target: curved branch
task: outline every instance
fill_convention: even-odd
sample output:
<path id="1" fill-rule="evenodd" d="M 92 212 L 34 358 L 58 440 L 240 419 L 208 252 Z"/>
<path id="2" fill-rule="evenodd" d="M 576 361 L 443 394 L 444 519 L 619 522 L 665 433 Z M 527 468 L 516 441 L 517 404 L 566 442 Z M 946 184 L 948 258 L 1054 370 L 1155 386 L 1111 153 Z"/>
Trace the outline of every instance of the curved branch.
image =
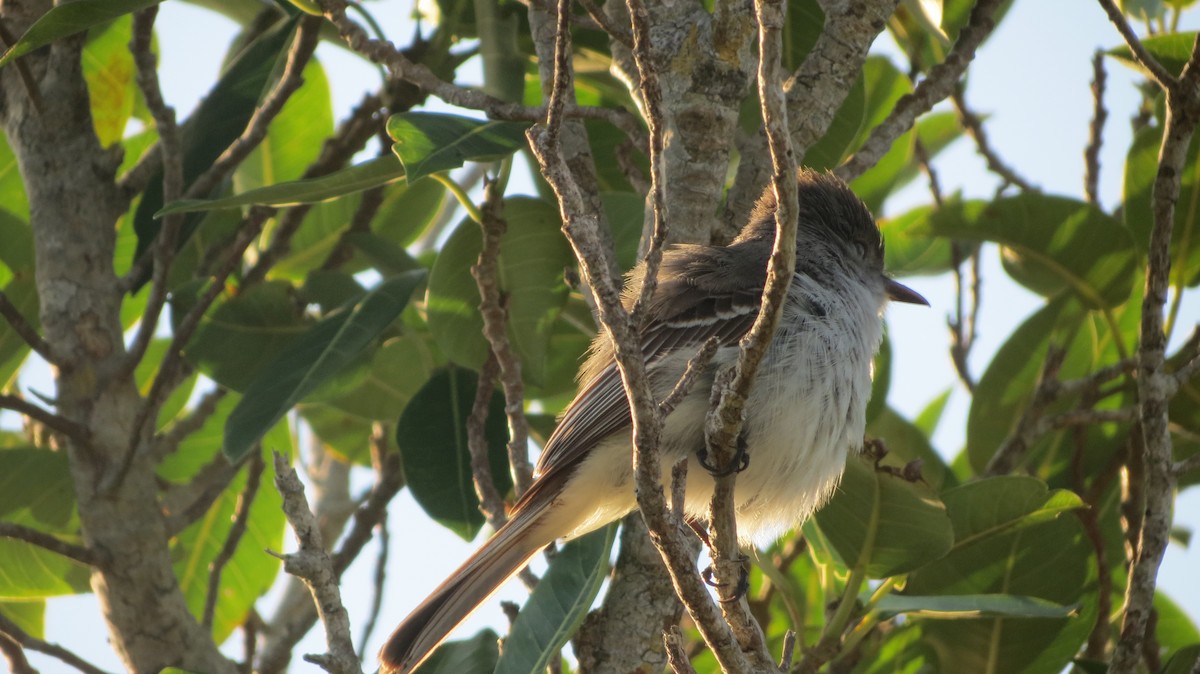
<path id="1" fill-rule="evenodd" d="M 930 69 L 928 76 L 917 85 L 913 92 L 902 97 L 887 118 L 872 130 L 870 137 L 849 161 L 835 171 L 839 177 L 848 182 L 859 176 L 876 163 L 890 148 L 895 140 L 911 128 L 918 116 L 928 111 L 937 103 L 951 94 L 974 57 L 976 49 L 995 27 L 994 14 L 1004 0 L 978 0 L 971 12 L 967 25 L 960 31 L 958 39 L 943 62 Z"/>

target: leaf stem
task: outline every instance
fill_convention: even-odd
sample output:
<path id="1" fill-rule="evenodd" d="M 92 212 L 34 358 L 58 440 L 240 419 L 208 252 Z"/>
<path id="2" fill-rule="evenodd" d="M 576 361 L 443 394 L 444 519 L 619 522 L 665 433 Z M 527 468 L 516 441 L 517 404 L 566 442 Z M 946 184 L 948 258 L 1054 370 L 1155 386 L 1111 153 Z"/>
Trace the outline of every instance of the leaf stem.
<path id="1" fill-rule="evenodd" d="M 481 212 L 475 205 L 466 191 L 445 172 L 431 174 L 430 177 L 440 183 L 452 194 L 474 222 L 478 224 L 482 223 L 483 217 Z"/>

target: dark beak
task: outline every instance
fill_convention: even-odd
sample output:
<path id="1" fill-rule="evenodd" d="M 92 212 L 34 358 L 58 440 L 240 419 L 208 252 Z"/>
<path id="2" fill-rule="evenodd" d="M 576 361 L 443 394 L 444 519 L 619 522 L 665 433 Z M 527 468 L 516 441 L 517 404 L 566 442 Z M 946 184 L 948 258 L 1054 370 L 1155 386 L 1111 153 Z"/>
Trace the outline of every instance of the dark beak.
<path id="1" fill-rule="evenodd" d="M 885 281 L 885 290 L 887 295 L 892 301 L 929 306 L 929 303 L 925 298 L 915 291 L 908 287 L 888 277 Z"/>

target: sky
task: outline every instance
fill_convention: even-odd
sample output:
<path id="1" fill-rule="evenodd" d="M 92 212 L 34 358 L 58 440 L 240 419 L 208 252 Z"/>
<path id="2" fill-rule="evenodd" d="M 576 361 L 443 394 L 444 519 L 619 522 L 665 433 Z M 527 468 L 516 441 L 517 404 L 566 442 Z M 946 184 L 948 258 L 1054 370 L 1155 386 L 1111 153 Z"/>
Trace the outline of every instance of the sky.
<path id="1" fill-rule="evenodd" d="M 996 149 L 1013 168 L 1047 193 L 1082 197 L 1083 154 L 1093 107 L 1089 87 L 1093 51 L 1118 45 L 1119 37 L 1097 4 L 1088 0 L 1020 0 L 986 44 L 969 70 L 967 101 L 977 112 L 987 115 L 986 129 Z M 893 355 L 891 405 L 910 418 L 949 387 L 956 388 L 934 443 L 945 456 L 953 455 L 962 446 L 969 399 L 957 383 L 948 359 L 949 335 L 944 323 L 954 304 L 952 281 L 925 277 L 904 280 L 931 301 L 932 309 L 901 305 L 888 310 Z M 404 491 L 392 507 L 393 548 L 383 612 L 370 651 L 374 651 L 390 629 L 476 547 L 427 520 Z M 192 5 L 173 0 L 164 2 L 157 22 L 165 100 L 184 118 L 215 79 L 221 55 L 236 29 L 227 19 Z M 984 304 L 978 342 L 971 359 L 971 369 L 978 376 L 1009 332 L 1041 304 L 1040 300 L 1005 280 L 994 247 L 984 254 Z M 1130 135 L 1128 122 L 1137 100 L 1133 87 L 1137 74 L 1109 59 L 1107 106 L 1110 114 L 1101 160 L 1100 201 L 1109 211 L 1121 201 L 1124 154 Z M 63 643 L 106 670 L 121 670 L 99 622 L 95 598 L 87 595 L 50 601 L 47 616 L 48 639 Z M 316 52 L 330 74 L 336 119 L 379 81 L 376 68 L 327 43 Z M 959 141 L 935 161 L 945 191 L 960 189 L 966 197 L 991 198 L 996 184 L 968 141 Z M 1173 543 L 1161 570 L 1160 585 L 1196 619 L 1200 619 L 1200 583 L 1191 571 L 1200 567 L 1200 545 L 1186 551 Z M 349 572 L 343 592 L 353 625 L 361 625 L 368 612 L 374 549 L 368 548 Z M 409 2 L 368 2 L 389 36 L 402 41 L 412 34 Z M 514 583 L 462 627 L 460 637 L 487 625 L 504 625 L 498 599 L 522 600 L 524 592 Z M 1200 530 L 1200 490 L 1192 489 L 1177 500 L 1176 525 Z M 925 185 L 918 181 L 888 204 L 887 217 L 928 201 Z M 1185 301 L 1180 320 L 1185 327 L 1200 321 L 1200 303 L 1195 296 Z M 317 628 L 302 643 L 300 652 L 323 651 L 323 636 Z M 69 671 L 60 663 L 31 654 L 31 661 L 44 672 Z M 423 550 L 418 560 L 401 546 L 404 540 L 421 540 Z M 1185 15 L 1184 27 L 1200 25 L 1200 9 Z M 314 666 L 295 661 L 292 671 L 318 671 Z M 362 489 L 370 483 L 365 473 L 355 477 Z M 231 642 L 229 653 L 240 654 Z"/>

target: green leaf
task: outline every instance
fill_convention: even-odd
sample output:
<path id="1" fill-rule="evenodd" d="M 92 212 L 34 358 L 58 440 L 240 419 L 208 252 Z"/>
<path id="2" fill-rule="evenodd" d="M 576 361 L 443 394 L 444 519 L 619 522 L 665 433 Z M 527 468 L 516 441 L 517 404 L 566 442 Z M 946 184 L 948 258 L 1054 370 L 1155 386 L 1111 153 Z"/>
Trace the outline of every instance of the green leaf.
<path id="1" fill-rule="evenodd" d="M 887 615 L 905 613 L 928 618 L 951 619 L 994 617 L 1029 618 L 1065 618 L 1077 613 L 1077 606 L 1065 606 L 1039 598 L 1015 595 L 994 594 L 940 596 L 923 596 L 888 594 L 875 607 Z"/>
<path id="2" fill-rule="evenodd" d="M 898 216 L 880 221 L 880 227 L 885 239 L 885 268 L 891 275 L 900 277 L 914 275 L 938 274 L 951 270 L 953 266 L 952 240 L 946 237 L 932 235 L 936 227 L 933 221 L 946 218 L 976 217 L 983 207 L 983 203 L 973 202 L 965 205 L 957 199 L 948 199 L 940 208 L 933 205 L 920 206 Z M 972 243 L 963 243 L 964 256 L 977 246 Z"/>
<path id="3" fill-rule="evenodd" d="M 573 257 L 560 231 L 558 211 L 548 203 L 528 198 L 505 199 L 504 216 L 509 226 L 501 239 L 498 266 L 500 290 L 508 296 L 508 333 L 522 364 L 522 374 L 530 384 L 542 384 L 546 370 L 547 346 L 556 321 L 570 292 L 563 279 L 563 270 L 573 264 Z M 490 348 L 482 334 L 483 320 L 478 310 L 479 292 L 470 268 L 477 262 L 483 244 L 479 224 L 465 219 L 446 242 L 431 269 L 426 299 L 429 327 L 439 346 L 455 363 L 476 369 L 482 366 Z"/>
<path id="4" fill-rule="evenodd" d="M 1086 506 L 1078 495 L 1066 490 L 1049 490 L 1043 482 L 1032 477 L 1018 476 L 998 476 L 979 480 L 945 491 L 942 495 L 954 527 L 956 549 L 962 548 L 982 539 L 1053 520 L 1063 513 Z"/>
<path id="5" fill-rule="evenodd" d="M 830 502 L 816 513 L 815 521 L 848 568 L 863 565 L 869 577 L 879 578 L 911 572 L 941 557 L 949 551 L 953 542 L 953 531 L 944 506 L 919 485 L 877 470 L 868 457 L 859 456 L 848 459 L 841 483 Z"/>
<path id="6" fill-rule="evenodd" d="M 7 281 L 0 280 L 5 294 L 17 310 L 35 330 L 40 326 L 39 304 L 34 273 L 34 254 L 32 232 L 30 225 L 0 207 L 0 241 L 5 242 L 0 247 L 0 273 L 0 277 L 7 276 Z M 0 390 L 6 390 L 16 376 L 19 367 L 31 350 L 27 343 L 13 329 L 0 330 Z"/>
<path id="7" fill-rule="evenodd" d="M 426 339 L 413 333 L 389 340 L 373 354 L 365 379 L 356 388 L 342 396 L 326 401 L 328 405 L 368 420 L 389 421 L 394 419 L 398 410 L 402 410 L 432 374 L 436 360 Z"/>
<path id="8" fill-rule="evenodd" d="M 453 366 L 437 371 L 412 399 L 401 414 L 396 428 L 396 440 L 400 450 L 406 480 L 414 498 L 430 517 L 466 540 L 472 540 L 484 523 L 473 484 L 467 440 L 467 423 L 476 393 L 477 377 L 474 372 Z M 501 494 L 506 494 L 512 485 L 506 451 L 507 429 L 503 397 L 497 392 L 493 392 L 484 429 L 493 481 Z"/>
<path id="9" fill-rule="evenodd" d="M 345 461 L 365 465 L 370 465 L 370 446 L 369 442 L 372 432 L 372 422 L 359 416 L 350 414 L 322 403 L 303 403 L 297 408 L 301 416 L 328 450 L 338 455 Z"/>
<path id="10" fill-rule="evenodd" d="M 9 619 L 27 634 L 38 639 L 44 639 L 45 635 L 44 627 L 45 623 L 45 600 L 40 600 L 27 601 L 0 602 L 0 614 Z"/>
<path id="11" fill-rule="evenodd" d="M 825 17 L 819 3 L 815 0 L 795 0 L 789 3 L 784 29 L 782 33 L 785 68 L 790 71 L 798 69 L 819 38 L 823 29 Z"/>
<path id="12" fill-rule="evenodd" d="M 492 674 L 499 658 L 499 635 L 487 628 L 470 639 L 466 640 L 446 642 L 439 646 L 427 660 L 415 670 L 414 674 Z"/>
<path id="13" fill-rule="evenodd" d="M 1174 76 L 1179 76 L 1190 55 L 1197 33 L 1192 31 L 1189 32 L 1176 32 L 1144 37 L 1141 41 L 1143 45 L 1150 54 Z M 1140 72 L 1145 72 L 1138 61 L 1133 57 L 1128 45 L 1122 45 L 1106 52 L 1122 63 Z"/>
<path id="14" fill-rule="evenodd" d="M 29 527 L 55 536 L 67 542 L 78 543 L 78 519 L 73 482 L 69 474 L 65 455 L 44 449 L 28 448 L 15 448 L 0 451 L 0 517 L 4 521 Z M 15 539 L 0 538 L 0 591 L 0 601 L 21 601 L 89 591 L 89 569 L 81 564 L 40 547 Z"/>
<path id="15" fill-rule="evenodd" d="M 1007 272 L 1016 280 L 1030 289 L 1046 296 L 1053 296 L 1065 289 L 1072 290 L 1089 308 L 1107 308 L 1126 302 L 1133 288 L 1138 262 L 1128 231 L 1120 222 L 1093 205 L 1072 199 L 1035 193 L 1025 193 L 993 201 L 973 218 L 970 206 L 961 210 L 962 217 L 937 218 L 930 221 L 932 233 L 952 238 L 996 242 L 1003 246 L 1003 261 Z"/>
<path id="16" fill-rule="evenodd" d="M 184 200 L 172 202 L 155 214 L 155 218 L 178 213 L 189 213 L 252 205 L 286 206 L 324 201 L 388 184 L 404 177 L 403 167 L 395 156 L 384 155 L 321 177 L 283 182 L 249 190 L 233 196 L 212 200 Z"/>
<path id="17" fill-rule="evenodd" d="M 29 207 L 27 198 L 24 188 L 24 183 L 17 160 L 4 134 L 0 134 L 0 204 L 20 220 L 28 221 L 29 215 Z"/>
<path id="18" fill-rule="evenodd" d="M 1195 644 L 1180 650 L 1170 659 L 1161 674 L 1191 674 L 1196 671 L 1196 667 L 1200 664 L 1200 644 Z"/>
<path id="19" fill-rule="evenodd" d="M 521 610 L 505 643 L 505 649 L 496 667 L 495 674 L 541 674 L 550 662 L 560 658 L 560 651 L 585 618 L 608 573 L 610 555 L 617 527 L 611 525 L 572 541 L 561 549 Z"/>
<path id="20" fill-rule="evenodd" d="M 849 90 L 824 135 L 806 151 L 803 161 L 805 166 L 817 171 L 835 168 L 848 156 L 850 144 L 858 135 L 863 124 L 866 113 L 866 85 L 863 77 L 859 77 Z"/>
<path id="21" fill-rule="evenodd" d="M 270 458 L 272 450 L 290 455 L 294 450 L 294 442 L 286 422 L 280 422 L 269 430 L 263 439 L 263 454 L 266 464 L 257 493 L 249 511 L 246 530 L 234 554 L 223 571 L 213 623 L 213 636 L 219 644 L 244 620 L 258 598 L 270 588 L 280 569 L 279 560 L 264 551 L 282 549 L 285 526 L 279 493 L 273 488 L 273 463 Z M 199 619 L 202 615 L 210 579 L 209 568 L 224 545 L 230 531 L 237 502 L 246 482 L 246 470 L 242 469 L 201 517 L 172 540 L 171 549 L 174 570 L 191 612 Z M 221 451 L 223 429 L 239 400 L 235 393 L 220 401 L 215 411 L 198 430 L 183 440 L 178 450 L 170 455 L 158 468 L 159 477 L 176 484 L 186 484 L 215 459 Z"/>
<path id="22" fill-rule="evenodd" d="M 303 398 L 346 367 L 385 329 L 391 324 L 407 304 L 414 289 L 424 278 L 424 271 L 415 271 L 384 281 L 355 305 L 326 318 L 308 330 L 270 362 L 246 389 L 244 398 L 230 415 L 225 431 L 224 453 L 233 461 L 240 460 L 261 436 Z"/>
<path id="23" fill-rule="evenodd" d="M 258 37 L 235 58 L 181 129 L 184 181 L 189 184 L 210 167 L 227 146 L 240 135 L 256 109 L 263 92 L 269 84 L 276 62 L 292 39 L 298 19 L 290 18 L 281 21 Z M 139 238 L 134 260 L 139 258 L 149 250 L 161 227 L 154 215 L 163 207 L 162 169 L 150 177 L 134 218 L 134 228 Z M 187 221 L 179 241 L 182 248 L 199 222 L 195 215 Z"/>
<path id="24" fill-rule="evenodd" d="M 13 60 L 54 41 L 111 21 L 125 15 L 156 4 L 162 0 L 74 0 L 76 1 L 56 5 L 39 18 L 0 58 L 0 69 Z"/>
<path id="25" fill-rule="evenodd" d="M 1085 312 L 1069 294 L 1049 303 L 1022 323 L 998 350 L 979 381 L 973 396 L 967 422 L 967 446 L 970 463 L 977 473 L 982 473 L 999 446 L 1016 428 L 1036 388 L 1050 343 L 1067 351 L 1058 376 L 1064 380 L 1081 377 L 1099 367 L 1111 364 L 1128 352 L 1140 312 L 1140 302 L 1133 302 L 1115 311 L 1111 321 L 1097 312 Z M 1106 444 L 1119 445 L 1120 441 L 1095 435 L 1088 438 L 1091 449 L 1085 459 L 1089 468 L 1096 461 L 1097 470 L 1117 447 L 1105 448 Z M 1041 461 L 1040 448 L 1053 450 L 1067 432 L 1061 431 L 1043 437 L 1031 449 L 1026 465 L 1036 465 Z M 1115 435 L 1116 424 L 1107 424 L 1091 430 L 1110 436 Z M 1053 414 L 1076 402 L 1069 399 L 1051 406 L 1046 413 Z M 1120 401 L 1112 400 L 1106 404 L 1117 406 Z"/>
<path id="26" fill-rule="evenodd" d="M 373 233 L 390 240 L 397 247 L 408 246 L 418 239 L 436 220 L 446 202 L 447 192 L 444 185 L 433 179 L 394 183 L 386 189 L 384 200 L 372 225 Z M 399 166 L 397 158 L 389 153 L 388 158 Z"/>
<path id="27" fill-rule="evenodd" d="M 184 357 L 199 370 L 222 385 L 237 391 L 245 391 L 262 367 L 308 329 L 310 323 L 297 315 L 293 286 L 285 282 L 269 281 L 255 286 L 216 305 L 201 321 L 195 334 L 184 349 Z M 172 324 L 176 329 L 194 303 L 197 283 L 173 293 L 170 305 Z"/>
<path id="28" fill-rule="evenodd" d="M 971 671 L 1016 672 L 1055 674 L 1070 662 L 1094 625 L 1096 572 L 1092 547 L 1075 517 L 1056 517 L 1064 509 L 1062 492 L 1052 492 L 1032 478 L 1008 477 L 963 484 L 942 494 L 955 529 L 956 546 L 949 554 L 909 576 L 905 592 L 914 596 L 1002 594 L 1032 597 L 1062 605 L 1079 605 L 1079 613 L 1068 618 L 1050 619 L 985 618 L 974 620 L 919 620 L 924 637 L 932 646 L 940 664 L 937 671 Z"/>
<path id="29" fill-rule="evenodd" d="M 872 385 L 871 394 L 866 409 L 865 417 L 869 425 L 884 411 L 887 405 L 887 398 L 890 387 L 891 369 L 891 344 L 886 329 L 879 349 L 875 356 L 872 371 Z"/>
<path id="30" fill-rule="evenodd" d="M 523 122 L 481 121 L 454 115 L 410 112 L 394 115 L 387 121 L 387 131 L 394 141 L 393 150 L 403 164 L 411 182 L 430 174 L 459 167 L 467 161 L 488 162 L 504 158 L 525 146 L 524 132 L 530 125 Z"/>
<path id="31" fill-rule="evenodd" d="M 90 35 L 81 57 L 85 81 L 87 86 L 94 128 L 98 139 L 103 147 L 109 147 L 123 138 L 127 123 L 132 114 L 139 94 L 134 78 L 135 66 L 129 47 L 132 31 L 132 17 L 123 16 Z"/>
<path id="32" fill-rule="evenodd" d="M 330 87 L 324 68 L 316 59 L 311 59 L 302 70 L 303 84 L 288 99 L 268 128 L 267 136 L 238 167 L 234 175 L 234 190 L 242 192 L 300 179 L 309 166 L 320 157 L 323 141 L 334 132 L 334 123 Z"/>

